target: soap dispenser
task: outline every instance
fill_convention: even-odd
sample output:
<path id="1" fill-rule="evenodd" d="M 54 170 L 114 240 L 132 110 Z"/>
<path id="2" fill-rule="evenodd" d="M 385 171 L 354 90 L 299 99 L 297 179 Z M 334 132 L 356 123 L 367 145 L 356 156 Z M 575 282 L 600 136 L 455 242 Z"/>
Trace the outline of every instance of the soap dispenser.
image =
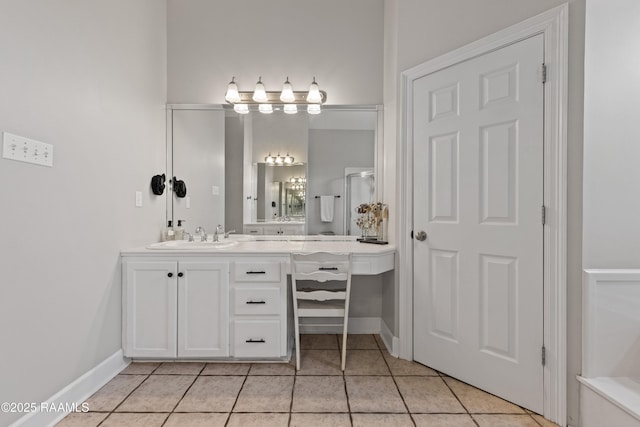
<path id="1" fill-rule="evenodd" d="M 184 230 L 183 223 L 187 221 L 179 219 L 177 221 L 177 225 L 174 229 L 175 235 L 174 234 L 175 240 L 183 240 L 184 238 Z"/>
<path id="2" fill-rule="evenodd" d="M 175 240 L 175 233 L 172 225 L 172 221 L 170 220 L 169 220 L 167 226 L 163 231 L 162 238 L 163 241 Z"/>

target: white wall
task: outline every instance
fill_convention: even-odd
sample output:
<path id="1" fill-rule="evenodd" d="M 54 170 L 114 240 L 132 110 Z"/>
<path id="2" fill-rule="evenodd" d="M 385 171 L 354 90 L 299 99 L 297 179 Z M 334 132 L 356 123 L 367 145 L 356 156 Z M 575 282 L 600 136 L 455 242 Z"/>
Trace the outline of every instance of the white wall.
<path id="1" fill-rule="evenodd" d="M 640 109 L 640 32 L 640 3 L 636 0 L 588 0 L 586 12 L 585 59 L 584 155 L 584 223 L 583 256 L 584 268 L 640 268 L 640 128 L 638 124 L 638 113 Z"/>
<path id="2" fill-rule="evenodd" d="M 268 90 L 280 91 L 287 75 L 296 90 L 307 90 L 312 78 L 316 77 L 321 89 L 328 93 L 328 104 L 381 104 L 382 97 L 383 0 L 273 0 L 267 1 L 245 0 L 223 1 L 197 0 L 168 0 L 168 98 L 171 103 L 223 103 L 227 84 L 234 75 L 240 90 L 252 90 L 260 75 Z"/>
<path id="3" fill-rule="evenodd" d="M 519 22 L 565 2 L 564 0 L 397 0 L 385 0 L 385 74 L 384 79 L 385 131 L 385 165 L 384 176 L 385 194 L 398 194 L 397 168 L 396 147 L 399 140 L 401 119 L 400 114 L 399 75 L 402 71 Z M 568 324 L 568 420 L 573 426 L 578 424 L 578 385 L 574 376 L 580 372 L 581 297 L 582 203 L 582 95 L 584 44 L 584 10 L 585 0 L 569 0 L 569 54 L 568 179 Z M 397 199 L 389 198 L 391 224 L 397 225 Z M 395 242 L 397 230 L 390 230 L 390 239 Z M 382 307 L 385 313 L 389 312 L 388 307 Z"/>
<path id="4" fill-rule="evenodd" d="M 54 167 L 50 168 L 0 159 L 0 221 L 3 230 L 0 242 L 0 323 L 2 327 L 2 348 L 0 358 L 0 402 L 41 402 L 121 348 L 121 304 L 119 250 L 157 239 L 165 217 L 165 198 L 150 194 L 150 177 L 165 170 L 166 6 L 163 0 L 100 0 L 90 2 L 63 0 L 0 1 L 0 130 L 54 144 Z M 1 413 L 0 425 L 8 425 L 22 415 Z M 142 191 L 144 207 L 134 208 L 134 191 Z"/>

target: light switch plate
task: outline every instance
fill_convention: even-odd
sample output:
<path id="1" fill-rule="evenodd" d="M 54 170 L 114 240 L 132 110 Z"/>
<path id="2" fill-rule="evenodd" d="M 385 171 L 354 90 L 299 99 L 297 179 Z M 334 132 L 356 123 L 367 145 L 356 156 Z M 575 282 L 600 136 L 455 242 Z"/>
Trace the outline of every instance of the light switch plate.
<path id="1" fill-rule="evenodd" d="M 186 209 L 190 209 L 190 205 L 191 205 L 190 201 L 190 197 L 188 195 L 185 199 L 185 201 Z"/>
<path id="2" fill-rule="evenodd" d="M 217 186 L 212 186 L 212 195 L 219 195 L 220 193 L 220 188 Z"/>
<path id="3" fill-rule="evenodd" d="M 30 163 L 49 167 L 53 167 L 53 145 L 5 132 L 3 134 L 3 157 L 7 159 Z"/>
<path id="4" fill-rule="evenodd" d="M 136 191 L 135 194 L 135 206 L 138 207 L 142 207 L 143 204 L 142 199 L 142 192 L 140 191 Z"/>

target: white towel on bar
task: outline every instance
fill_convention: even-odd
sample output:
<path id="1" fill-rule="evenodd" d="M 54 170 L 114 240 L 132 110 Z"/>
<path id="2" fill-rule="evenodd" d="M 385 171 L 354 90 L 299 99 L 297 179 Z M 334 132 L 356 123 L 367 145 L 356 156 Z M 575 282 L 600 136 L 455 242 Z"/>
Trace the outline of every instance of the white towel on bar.
<path id="1" fill-rule="evenodd" d="M 324 195 L 320 197 L 321 222 L 332 222 L 334 215 L 334 201 L 335 197 L 332 195 Z"/>

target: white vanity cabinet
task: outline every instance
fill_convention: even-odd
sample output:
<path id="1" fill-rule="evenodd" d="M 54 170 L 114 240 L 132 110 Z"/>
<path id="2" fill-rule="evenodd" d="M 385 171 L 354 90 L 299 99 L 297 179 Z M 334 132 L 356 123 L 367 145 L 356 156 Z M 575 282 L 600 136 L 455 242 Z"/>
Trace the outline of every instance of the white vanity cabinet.
<path id="1" fill-rule="evenodd" d="M 284 223 L 264 225 L 263 228 L 263 234 L 268 235 L 304 235 L 304 224 L 289 224 L 285 222 Z"/>
<path id="2" fill-rule="evenodd" d="M 229 300 L 229 262 L 214 260 L 156 260 L 149 258 L 123 258 L 123 348 L 125 357 L 142 358 L 180 358 L 227 357 L 229 353 Z"/>
<path id="3" fill-rule="evenodd" d="M 287 338 L 287 263 L 288 258 L 282 257 L 265 257 L 261 258 L 240 258 L 232 262 L 231 275 L 231 305 L 232 335 L 231 352 L 233 357 L 242 359 L 279 358 L 287 356 L 288 343 Z"/>

